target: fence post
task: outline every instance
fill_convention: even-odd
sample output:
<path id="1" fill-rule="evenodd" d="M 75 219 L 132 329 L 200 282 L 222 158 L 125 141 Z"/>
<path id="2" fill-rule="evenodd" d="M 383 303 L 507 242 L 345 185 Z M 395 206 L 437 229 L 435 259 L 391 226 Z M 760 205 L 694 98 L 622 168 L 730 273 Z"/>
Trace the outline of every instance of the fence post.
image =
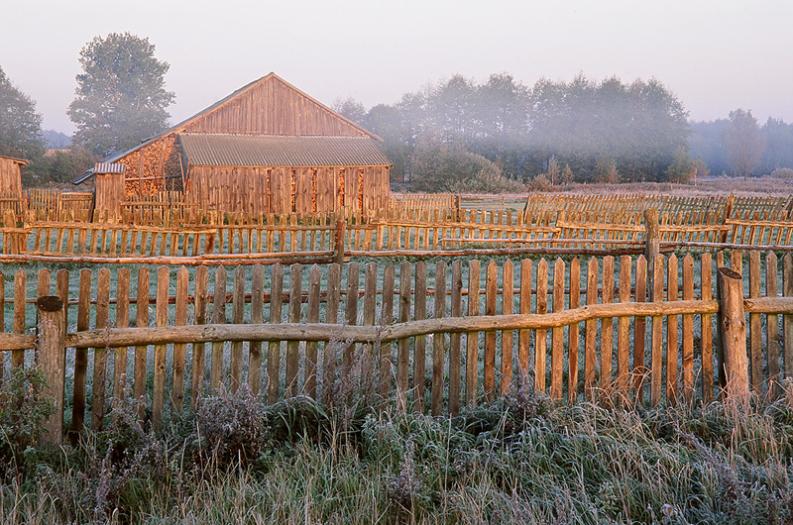
<path id="1" fill-rule="evenodd" d="M 742 283 L 742 275 L 726 267 L 720 267 L 718 271 L 718 293 L 719 311 L 718 316 L 721 342 L 720 349 L 720 364 L 723 368 L 726 379 L 725 388 L 728 398 L 739 400 L 747 400 L 749 395 L 748 362 L 746 340 L 746 326 L 744 310 Z"/>
<path id="2" fill-rule="evenodd" d="M 346 221 L 343 215 L 337 217 L 335 230 L 334 247 L 335 253 L 334 258 L 334 262 L 343 266 L 345 253 L 345 239 Z"/>
<path id="3" fill-rule="evenodd" d="M 728 240 L 729 236 L 729 232 L 727 228 L 727 222 L 731 217 L 734 209 L 736 198 L 734 194 L 731 194 L 727 197 L 724 209 L 724 215 L 721 223 L 722 229 L 720 233 L 720 242 L 725 244 Z"/>
<path id="4" fill-rule="evenodd" d="M 655 271 L 654 273 L 656 256 L 660 254 L 659 212 L 657 208 L 649 208 L 644 211 L 645 231 L 645 256 L 647 264 L 647 288 L 652 294 Z M 658 300 L 658 298 L 654 298 L 651 300 Z"/>
<path id="5" fill-rule="evenodd" d="M 65 351 L 64 347 L 65 333 L 65 317 L 63 313 L 63 300 L 57 296 L 42 296 L 37 299 L 38 318 L 36 348 L 38 365 L 44 377 L 45 385 L 42 393 L 47 398 L 52 400 L 54 411 L 45 424 L 46 432 L 41 440 L 47 444 L 61 445 L 63 436 L 64 390 L 65 376 Z"/>

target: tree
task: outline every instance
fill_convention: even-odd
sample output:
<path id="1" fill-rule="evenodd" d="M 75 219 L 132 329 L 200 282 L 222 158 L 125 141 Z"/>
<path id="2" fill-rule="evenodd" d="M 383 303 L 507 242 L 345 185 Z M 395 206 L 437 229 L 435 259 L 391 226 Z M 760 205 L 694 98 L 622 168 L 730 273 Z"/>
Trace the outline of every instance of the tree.
<path id="1" fill-rule="evenodd" d="M 98 158 L 86 149 L 75 146 L 67 149 L 52 151 L 43 156 L 38 163 L 36 173 L 30 177 L 32 183 L 38 184 L 47 182 L 64 183 L 70 183 L 75 177 L 94 165 Z"/>
<path id="2" fill-rule="evenodd" d="M 332 108 L 333 110 L 346 118 L 358 124 L 363 124 L 367 114 L 365 107 L 359 102 L 352 98 L 347 98 L 345 99 L 338 99 L 333 103 Z"/>
<path id="3" fill-rule="evenodd" d="M 750 176 L 758 166 L 762 158 L 766 146 L 756 120 L 751 114 L 751 110 L 747 111 L 738 109 L 729 113 L 729 122 L 724 135 L 724 143 L 728 158 L 734 174 L 741 176 Z"/>
<path id="4" fill-rule="evenodd" d="M 691 157 L 701 159 L 707 166 L 710 172 L 718 174 L 726 173 L 730 168 L 724 144 L 724 137 L 725 131 L 729 125 L 729 121 L 725 119 L 717 119 L 717 120 L 706 122 L 691 122 L 690 127 L 691 131 L 688 140 L 688 144 L 689 152 Z"/>
<path id="5" fill-rule="evenodd" d="M 780 119 L 769 118 L 761 129 L 766 147 L 761 164 L 761 169 L 763 173 L 771 173 L 777 168 L 784 167 L 793 168 L 793 124 L 788 124 Z"/>
<path id="6" fill-rule="evenodd" d="M 83 72 L 76 77 L 78 86 L 75 99 L 69 106 L 68 114 L 78 129 L 74 138 L 76 143 L 82 145 L 98 155 L 105 155 L 132 147 L 165 129 L 169 115 L 165 110 L 174 100 L 174 94 L 166 90 L 164 76 L 170 65 L 154 57 L 155 47 L 148 40 L 128 33 L 112 33 L 104 38 L 98 36 L 81 49 L 80 58 Z"/>
<path id="7" fill-rule="evenodd" d="M 657 80 L 638 80 L 628 85 L 613 77 L 597 83 L 580 75 L 569 82 L 539 81 L 531 91 L 528 117 L 531 126 L 529 147 L 533 156 L 540 158 L 557 157 L 560 161 L 570 164 L 575 173 L 585 180 L 604 175 L 603 168 L 598 173 L 598 159 L 609 158 L 615 163 L 621 177 L 627 180 L 663 180 L 677 150 L 685 146 L 688 129 L 686 110 L 673 93 Z"/>
<path id="8" fill-rule="evenodd" d="M 685 148 L 680 148 L 676 154 L 673 162 L 667 167 L 667 180 L 670 182 L 685 184 L 693 183 L 698 169 L 691 160 Z"/>
<path id="9" fill-rule="evenodd" d="M 41 129 L 41 115 L 36 112 L 35 103 L 25 94 L 12 84 L 2 69 L 0 67 L 0 154 L 33 160 L 43 155 L 44 147 Z"/>

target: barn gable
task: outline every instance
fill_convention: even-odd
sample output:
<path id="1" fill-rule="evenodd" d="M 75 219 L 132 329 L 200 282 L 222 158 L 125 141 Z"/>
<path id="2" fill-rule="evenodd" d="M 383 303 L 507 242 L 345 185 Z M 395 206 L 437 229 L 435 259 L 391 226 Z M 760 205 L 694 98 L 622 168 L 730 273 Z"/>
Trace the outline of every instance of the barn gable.
<path id="1" fill-rule="evenodd" d="M 329 108 L 274 74 L 271 73 L 237 91 L 216 104 L 198 114 L 177 127 L 179 132 L 200 133 L 221 133 L 251 135 L 291 136 L 324 136 L 377 137 Z"/>

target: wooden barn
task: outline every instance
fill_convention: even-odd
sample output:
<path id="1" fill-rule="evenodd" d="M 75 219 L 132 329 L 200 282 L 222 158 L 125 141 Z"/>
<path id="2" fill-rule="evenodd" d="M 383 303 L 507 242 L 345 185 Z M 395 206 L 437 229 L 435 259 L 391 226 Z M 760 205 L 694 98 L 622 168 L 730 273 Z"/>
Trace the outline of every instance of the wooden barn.
<path id="1" fill-rule="evenodd" d="M 301 91 L 273 73 L 271 73 L 247 85 L 183 122 L 130 150 L 106 159 L 105 163 L 122 164 L 124 192 L 127 197 L 150 195 L 166 190 L 182 190 L 187 202 L 207 209 L 253 213 L 291 213 L 306 214 L 338 211 L 342 208 L 368 213 L 384 208 L 388 199 L 390 162 L 380 149 L 381 139 Z M 95 175 L 92 169 L 74 182 L 80 183 Z"/>

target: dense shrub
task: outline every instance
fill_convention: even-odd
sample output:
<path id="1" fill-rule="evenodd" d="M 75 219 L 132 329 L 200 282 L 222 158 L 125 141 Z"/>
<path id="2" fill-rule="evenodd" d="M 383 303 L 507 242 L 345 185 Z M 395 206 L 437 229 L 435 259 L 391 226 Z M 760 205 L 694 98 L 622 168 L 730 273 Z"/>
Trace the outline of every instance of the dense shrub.
<path id="1" fill-rule="evenodd" d="M 196 415 L 197 445 L 200 456 L 204 459 L 213 459 L 218 465 L 225 466 L 237 462 L 244 464 L 256 459 L 266 446 L 269 433 L 265 409 L 245 384 L 234 393 L 224 390 L 215 396 L 205 398 L 200 402 Z"/>
<path id="2" fill-rule="evenodd" d="M 499 167 L 484 157 L 460 148 L 441 146 L 423 146 L 415 153 L 414 164 L 413 186 L 416 191 L 437 192 L 499 193 L 513 191 L 523 191 L 524 185 L 504 177 Z"/>
<path id="3" fill-rule="evenodd" d="M 0 387 L 0 481 L 14 474 L 21 474 L 27 466 L 27 456 L 35 451 L 36 446 L 44 432 L 44 423 L 53 410 L 52 403 L 38 394 L 44 385 L 43 378 L 36 369 L 24 369 L 20 367 L 14 370 L 9 381 L 3 383 Z"/>

